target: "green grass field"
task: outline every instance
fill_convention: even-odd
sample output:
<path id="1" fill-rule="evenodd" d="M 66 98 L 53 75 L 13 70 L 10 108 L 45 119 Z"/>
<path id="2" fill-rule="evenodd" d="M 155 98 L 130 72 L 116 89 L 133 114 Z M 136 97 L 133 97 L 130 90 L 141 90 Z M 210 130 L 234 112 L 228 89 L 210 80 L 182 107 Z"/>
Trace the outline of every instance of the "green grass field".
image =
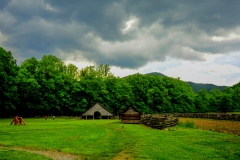
<path id="1" fill-rule="evenodd" d="M 0 119 L 0 159 L 51 159 L 59 154 L 62 158 L 65 152 L 66 155 L 72 154 L 77 159 L 167 159 L 176 159 L 180 160 L 193 159 L 240 159 L 240 137 L 233 135 L 201 130 L 192 128 L 174 127 L 170 129 L 162 130 L 158 130 L 149 128 L 140 124 L 126 124 L 122 125 L 119 120 L 89 120 L 63 119 L 57 118 L 54 120 L 50 119 L 46 120 L 44 118 L 40 119 L 32 118 L 25 118 L 26 125 L 18 126 L 10 125 L 11 119 Z M 40 153 L 33 153 L 34 151 Z"/>

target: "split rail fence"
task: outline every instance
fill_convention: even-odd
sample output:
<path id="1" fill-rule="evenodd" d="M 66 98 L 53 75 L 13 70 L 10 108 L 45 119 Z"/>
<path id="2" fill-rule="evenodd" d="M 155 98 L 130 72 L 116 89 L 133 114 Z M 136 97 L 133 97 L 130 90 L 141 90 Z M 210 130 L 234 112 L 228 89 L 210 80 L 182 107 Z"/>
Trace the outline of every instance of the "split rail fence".
<path id="1" fill-rule="evenodd" d="M 233 114 L 217 113 L 177 113 L 173 114 L 174 117 L 178 117 L 191 118 L 204 118 L 208 119 L 223 120 L 227 120 L 240 121 L 240 114 Z"/>
<path id="2" fill-rule="evenodd" d="M 143 114 L 141 117 L 140 123 L 141 123 L 152 128 L 161 129 L 163 129 L 167 127 L 172 127 L 178 125 L 178 118 L 176 117 L 171 116 L 173 115 L 167 115 L 151 114 Z"/>

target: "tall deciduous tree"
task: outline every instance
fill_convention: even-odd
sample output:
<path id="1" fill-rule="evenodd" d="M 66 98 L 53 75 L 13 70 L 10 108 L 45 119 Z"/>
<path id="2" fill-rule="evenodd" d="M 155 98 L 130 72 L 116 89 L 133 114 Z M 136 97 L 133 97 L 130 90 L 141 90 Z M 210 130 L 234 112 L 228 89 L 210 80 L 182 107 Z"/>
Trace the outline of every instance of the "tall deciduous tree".
<path id="1" fill-rule="evenodd" d="M 77 80 L 79 79 L 79 71 L 77 67 L 73 64 L 69 64 L 67 67 L 67 75 L 69 75 L 72 79 Z"/>
<path id="2" fill-rule="evenodd" d="M 125 79 L 122 79 L 118 77 L 110 76 L 105 80 L 106 85 L 106 89 L 108 92 L 107 96 L 106 94 L 105 96 L 105 100 L 109 105 L 109 107 L 114 114 L 118 114 L 121 110 L 128 106 L 129 106 L 133 105 L 134 97 L 134 95 L 131 88 L 131 85 L 127 83 Z"/>
<path id="3" fill-rule="evenodd" d="M 222 96 L 222 91 L 221 91 L 217 89 L 212 89 L 214 90 L 210 90 L 209 95 L 209 107 L 208 111 L 211 112 L 218 112 L 220 108 L 220 100 Z"/>
<path id="4" fill-rule="evenodd" d="M 168 91 L 168 96 L 170 100 L 170 106 L 169 111 L 165 111 L 168 112 L 193 112 L 195 111 L 194 98 L 195 95 L 192 88 L 191 89 L 190 85 L 182 81 L 178 78 L 177 79 L 168 77 L 163 77 L 163 85 Z"/>
<path id="5" fill-rule="evenodd" d="M 17 89 L 16 82 L 15 78 L 17 74 L 18 68 L 16 61 L 13 57 L 11 52 L 9 51 L 7 51 L 1 47 L 0 48 L 0 115 L 4 116 L 8 113 L 13 114 L 15 113 L 10 113 L 16 109 L 16 104 L 18 100 L 17 93 Z"/>
<path id="6" fill-rule="evenodd" d="M 155 112 L 150 108 L 148 106 L 148 99 L 147 95 L 149 87 L 149 81 L 147 79 L 147 75 L 143 75 L 138 73 L 138 74 L 131 75 L 125 78 L 127 83 L 131 86 L 132 91 L 134 95 L 134 101 L 133 105 L 141 112 L 145 112 L 143 111 L 150 113 Z"/>
<path id="7" fill-rule="evenodd" d="M 208 112 L 209 110 L 209 106 L 210 108 L 209 103 L 209 98 L 210 98 L 208 93 L 206 89 L 201 89 L 203 90 L 198 91 L 198 93 L 195 98 L 195 105 L 198 113 L 199 112 Z"/>
<path id="8" fill-rule="evenodd" d="M 33 114 L 31 113 L 36 113 L 37 109 L 38 111 L 40 106 L 41 108 L 40 101 L 41 103 L 40 98 L 39 90 L 40 86 L 34 77 L 30 72 L 28 72 L 26 68 L 22 68 L 21 66 L 21 68 L 18 72 L 16 79 L 18 90 L 18 98 L 19 98 L 17 110 L 18 114 L 19 114 L 23 116 L 28 116 Z"/>

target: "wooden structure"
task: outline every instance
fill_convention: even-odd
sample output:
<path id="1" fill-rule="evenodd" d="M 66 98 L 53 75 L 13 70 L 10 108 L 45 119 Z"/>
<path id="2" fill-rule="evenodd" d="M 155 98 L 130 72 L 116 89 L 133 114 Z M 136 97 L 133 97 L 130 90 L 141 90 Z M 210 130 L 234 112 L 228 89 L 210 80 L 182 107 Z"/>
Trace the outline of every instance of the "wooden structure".
<path id="1" fill-rule="evenodd" d="M 141 117 L 141 121 L 139 121 L 143 124 L 148 126 L 152 128 L 159 129 L 163 129 L 167 127 L 172 127 L 178 125 L 178 118 L 174 117 L 170 115 L 161 115 L 157 114 L 153 115 L 149 114 L 143 114 Z"/>
<path id="2" fill-rule="evenodd" d="M 240 114 L 234 114 L 218 113 L 177 113 L 175 114 L 174 115 L 174 116 L 179 117 L 194 118 L 204 118 L 208 119 L 223 120 L 229 120 L 240 121 Z"/>
<path id="3" fill-rule="evenodd" d="M 91 107 L 85 112 L 80 116 L 84 119 L 108 119 L 114 116 L 114 114 L 113 114 L 101 104 L 97 102 L 96 104 Z"/>
<path id="4" fill-rule="evenodd" d="M 11 123 L 10 124 L 11 126 L 14 122 L 14 125 L 18 125 L 16 124 L 22 125 L 22 122 L 25 126 L 25 123 L 22 117 L 15 116 Z"/>
<path id="5" fill-rule="evenodd" d="M 140 117 L 141 115 L 139 111 L 135 108 L 131 106 L 130 106 L 128 107 L 127 107 L 121 111 L 119 115 L 121 116 L 122 122 L 122 123 L 127 124 L 136 124 L 140 123 Z"/>

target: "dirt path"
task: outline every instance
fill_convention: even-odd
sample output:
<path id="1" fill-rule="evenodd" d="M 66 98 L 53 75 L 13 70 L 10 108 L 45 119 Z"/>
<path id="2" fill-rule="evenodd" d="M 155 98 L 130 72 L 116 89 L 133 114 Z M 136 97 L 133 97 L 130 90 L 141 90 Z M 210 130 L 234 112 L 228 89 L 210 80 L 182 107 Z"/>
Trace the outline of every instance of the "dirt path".
<path id="1" fill-rule="evenodd" d="M 43 155 L 47 157 L 52 158 L 54 160 L 79 160 L 84 159 L 83 157 L 75 155 L 70 154 L 57 151 L 43 150 L 34 150 L 22 148 L 15 148 L 0 146 L 0 148 L 5 148 L 13 150 L 23 151 L 37 154 Z"/>
<path id="2" fill-rule="evenodd" d="M 4 148 L 14 150 L 28 152 L 32 153 L 37 154 L 43 155 L 50 158 L 54 160 L 80 160 L 84 159 L 84 157 L 75 155 L 62 152 L 58 151 L 44 150 L 38 150 L 30 149 L 15 147 L 11 147 L 1 146 L 0 144 L 0 148 Z M 114 160 L 134 160 L 133 156 L 127 151 L 121 151 L 113 158 L 111 159 Z"/>

